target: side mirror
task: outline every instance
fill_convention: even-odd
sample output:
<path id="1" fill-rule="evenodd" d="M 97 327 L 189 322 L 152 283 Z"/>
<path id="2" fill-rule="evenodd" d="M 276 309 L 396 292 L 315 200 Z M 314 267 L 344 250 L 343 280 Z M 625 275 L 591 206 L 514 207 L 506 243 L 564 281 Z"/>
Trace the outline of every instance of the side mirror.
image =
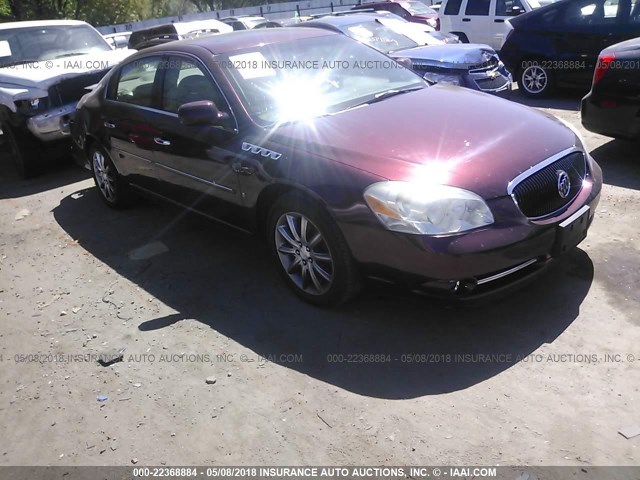
<path id="1" fill-rule="evenodd" d="M 215 104 L 210 101 L 206 100 L 187 103 L 180 106 L 178 110 L 178 117 L 182 125 L 191 126 L 226 126 L 226 122 L 229 118 L 228 113 L 219 111 Z"/>
<path id="2" fill-rule="evenodd" d="M 507 14 L 511 16 L 515 16 L 519 15 L 524 12 L 523 11 L 522 7 L 515 5 L 509 9 L 507 10 Z"/>
<path id="3" fill-rule="evenodd" d="M 399 58 L 395 58 L 396 62 L 403 66 L 404 67 L 410 70 L 412 70 L 413 66 L 412 61 L 410 58 L 404 57 L 397 57 Z"/>

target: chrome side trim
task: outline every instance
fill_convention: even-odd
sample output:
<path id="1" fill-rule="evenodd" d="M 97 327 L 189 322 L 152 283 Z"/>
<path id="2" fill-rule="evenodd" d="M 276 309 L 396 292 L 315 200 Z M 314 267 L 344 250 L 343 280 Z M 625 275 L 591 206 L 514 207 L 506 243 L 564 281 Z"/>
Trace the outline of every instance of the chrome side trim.
<path id="1" fill-rule="evenodd" d="M 544 161 L 533 166 L 510 181 L 507 187 L 507 191 L 508 195 L 512 195 L 513 191 L 518 184 L 527 178 L 551 164 L 570 154 L 581 150 L 574 146 L 572 146 L 544 160 Z"/>
<path id="2" fill-rule="evenodd" d="M 219 184 L 213 181 L 210 181 L 187 173 L 173 168 L 166 165 L 155 162 L 155 165 L 164 169 L 185 177 L 198 181 L 212 187 L 220 189 L 230 193 L 235 193 L 235 190 L 231 188 L 224 185 Z"/>
<path id="3" fill-rule="evenodd" d="M 511 268 L 511 269 L 501 272 L 485 278 L 481 279 L 477 281 L 477 285 L 480 285 L 494 281 L 512 274 L 525 268 L 537 262 L 537 259 L 532 259 L 524 263 Z"/>
<path id="4" fill-rule="evenodd" d="M 247 234 L 253 234 L 251 231 L 228 222 L 221 219 L 208 214 L 202 211 L 189 206 L 179 202 L 171 198 L 165 196 L 136 184 L 131 184 L 131 186 L 145 193 L 164 200 L 168 202 L 183 208 L 189 211 L 203 216 L 207 218 L 223 225 L 230 227 Z"/>

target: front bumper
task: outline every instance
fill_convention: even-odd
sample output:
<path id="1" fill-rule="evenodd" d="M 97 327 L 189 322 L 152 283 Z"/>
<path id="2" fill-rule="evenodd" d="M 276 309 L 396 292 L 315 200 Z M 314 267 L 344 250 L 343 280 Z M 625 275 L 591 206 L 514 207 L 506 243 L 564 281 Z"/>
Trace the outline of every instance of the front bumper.
<path id="1" fill-rule="evenodd" d="M 35 137 L 44 142 L 49 142 L 61 140 L 69 138 L 70 132 L 70 119 L 74 112 L 76 107 L 76 103 L 71 103 L 47 111 L 36 115 L 27 119 L 27 128 Z"/>
<path id="2" fill-rule="evenodd" d="M 461 234 L 439 236 L 409 235 L 384 230 L 377 221 L 350 223 L 341 226 L 353 254 L 367 276 L 399 284 L 409 288 L 442 294 L 449 294 L 464 297 L 482 294 L 495 288 L 501 289 L 540 271 L 555 258 L 560 257 L 555 248 L 558 237 L 558 225 L 573 215 L 586 205 L 590 207 L 588 223 L 591 224 L 599 200 L 602 182 L 602 174 L 598 165 L 592 161 L 590 174 L 582 189 L 574 201 L 557 217 L 534 221 L 525 218 L 511 197 L 505 196 L 488 201 L 497 221 L 490 227 Z"/>

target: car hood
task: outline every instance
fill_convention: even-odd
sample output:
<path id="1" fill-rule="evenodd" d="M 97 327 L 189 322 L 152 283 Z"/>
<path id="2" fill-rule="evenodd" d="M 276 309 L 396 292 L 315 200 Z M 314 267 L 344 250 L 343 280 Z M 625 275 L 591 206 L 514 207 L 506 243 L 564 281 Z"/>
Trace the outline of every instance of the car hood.
<path id="1" fill-rule="evenodd" d="M 466 89 L 445 85 L 436 85 L 418 91 L 402 94 L 373 104 L 318 118 L 311 122 L 298 122 L 282 125 L 268 134 L 280 151 L 293 151 L 297 157 L 304 154 L 320 156 L 373 174 L 386 179 L 450 185 L 470 190 L 488 199 L 507 195 L 507 185 L 516 176 L 549 157 L 575 145 L 581 145 L 575 133 L 554 117 L 510 101 Z"/>
<path id="2" fill-rule="evenodd" d="M 443 44 L 445 45 L 424 46 L 401 50 L 389 54 L 391 57 L 398 58 L 404 57 L 417 60 L 422 60 L 426 63 L 433 62 L 433 65 L 462 69 L 467 69 L 472 65 L 477 65 L 488 61 L 497 55 L 496 53 L 490 46 L 481 44 Z"/>
<path id="3" fill-rule="evenodd" d="M 0 68 L 0 102 L 15 111 L 14 101 L 33 98 L 47 97 L 49 87 L 66 78 L 75 77 L 86 73 L 111 67 L 137 51 L 126 49 L 119 49 L 46 61 L 36 62 L 31 64 Z"/>

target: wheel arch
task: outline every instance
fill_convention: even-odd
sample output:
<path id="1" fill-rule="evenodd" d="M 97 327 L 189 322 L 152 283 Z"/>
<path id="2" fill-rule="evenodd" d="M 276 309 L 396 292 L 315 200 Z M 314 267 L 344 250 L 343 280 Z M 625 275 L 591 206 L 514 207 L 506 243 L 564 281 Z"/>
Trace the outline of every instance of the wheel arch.
<path id="1" fill-rule="evenodd" d="M 283 182 L 272 184 L 263 189 L 256 202 L 255 217 L 256 229 L 261 235 L 265 233 L 267 223 L 270 210 L 280 198 L 291 193 L 298 194 L 325 209 L 334 220 L 335 219 L 327 204 L 318 194 L 311 190 L 300 185 Z"/>

